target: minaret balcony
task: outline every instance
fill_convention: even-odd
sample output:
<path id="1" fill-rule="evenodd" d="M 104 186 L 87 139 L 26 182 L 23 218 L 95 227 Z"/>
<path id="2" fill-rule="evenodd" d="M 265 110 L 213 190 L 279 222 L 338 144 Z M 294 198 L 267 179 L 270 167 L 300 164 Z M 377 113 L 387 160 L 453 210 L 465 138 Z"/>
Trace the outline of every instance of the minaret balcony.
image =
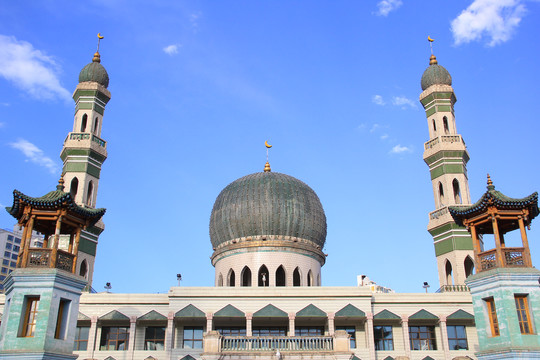
<path id="1" fill-rule="evenodd" d="M 497 264 L 497 253 L 496 249 L 492 249 L 487 251 L 481 252 L 478 255 L 481 267 L 480 271 L 483 271 L 498 267 L 528 267 L 526 263 L 525 256 L 525 247 L 502 247 L 501 250 L 502 253 L 501 264 Z"/>
<path id="2" fill-rule="evenodd" d="M 50 268 L 54 268 L 70 272 L 72 272 L 75 255 L 71 253 L 58 249 L 56 255 L 56 259 L 53 259 L 53 249 L 49 248 L 28 248 L 28 259 L 25 267 L 31 268 L 40 267 Z"/>
<path id="3" fill-rule="evenodd" d="M 441 150 L 466 150 L 466 145 L 461 135 L 442 135 L 427 141 L 424 145 L 425 150 L 424 153 L 424 159 L 432 155 Z"/>
<path id="4" fill-rule="evenodd" d="M 90 148 L 106 156 L 106 152 L 107 142 L 95 135 L 90 133 L 80 133 L 70 132 L 64 142 L 64 148 Z"/>

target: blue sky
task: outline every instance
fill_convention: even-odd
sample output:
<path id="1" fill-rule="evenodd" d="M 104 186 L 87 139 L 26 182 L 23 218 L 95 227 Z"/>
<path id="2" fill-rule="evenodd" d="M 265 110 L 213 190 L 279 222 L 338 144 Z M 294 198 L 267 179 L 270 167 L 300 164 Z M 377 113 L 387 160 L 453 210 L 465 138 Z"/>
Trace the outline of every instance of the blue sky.
<path id="1" fill-rule="evenodd" d="M 176 283 L 176 273 L 183 273 L 183 286 L 213 286 L 208 224 L 213 202 L 225 185 L 244 175 L 263 170 L 265 159 L 264 140 L 274 145 L 270 154 L 271 169 L 302 179 L 318 193 L 327 214 L 328 236 L 324 251 L 329 254 L 322 276 L 323 285 L 355 286 L 357 274 L 366 274 L 378 283 L 401 292 L 421 292 L 424 280 L 439 288 L 432 238 L 426 230 L 429 212 L 435 210 L 428 168 L 422 160 L 423 143 L 428 140 L 427 122 L 419 101 L 421 75 L 428 65 L 430 53 L 427 36 L 435 37 L 434 54 L 452 75 L 456 99 L 457 129 L 466 141 L 471 158 L 467 169 L 473 202 L 485 191 L 486 173 L 490 173 L 497 188 L 509 196 L 522 197 L 540 189 L 538 151 L 539 122 L 534 103 L 538 104 L 540 2 L 518 0 L 418 1 L 158 1 L 96 0 L 83 2 L 61 1 L 4 2 L 0 8 L 0 157 L 4 169 L 0 185 L 0 205 L 11 206 L 13 188 L 38 197 L 55 188 L 62 167 L 59 155 L 64 139 L 73 126 L 74 102 L 70 99 L 82 67 L 91 61 L 99 31 L 105 36 L 100 49 L 102 62 L 109 74 L 112 97 L 105 114 L 101 137 L 108 142 L 109 157 L 103 167 L 97 206 L 107 208 L 105 232 L 100 236 L 93 287 L 99 290 L 110 281 L 114 292 L 164 292 Z M 540 264 L 538 219 L 529 232 L 533 263 Z M 5 212 L 0 212 L 0 227 L 11 228 L 15 221 Z"/>

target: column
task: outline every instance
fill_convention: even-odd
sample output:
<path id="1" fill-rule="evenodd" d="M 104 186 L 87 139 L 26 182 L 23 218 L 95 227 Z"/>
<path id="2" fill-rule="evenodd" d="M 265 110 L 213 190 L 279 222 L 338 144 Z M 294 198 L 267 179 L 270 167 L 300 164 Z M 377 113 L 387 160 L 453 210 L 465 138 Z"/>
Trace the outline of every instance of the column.
<path id="1" fill-rule="evenodd" d="M 366 336 L 368 337 L 367 341 L 370 357 L 370 359 L 375 359 L 375 343 L 374 338 L 373 317 L 373 313 L 369 312 L 366 315 Z"/>
<path id="2" fill-rule="evenodd" d="M 524 253 L 523 254 L 525 266 L 529 267 L 533 267 L 532 266 L 530 251 L 527 236 L 525 229 L 524 221 L 522 216 L 518 216 L 518 220 L 520 229 L 521 237 L 524 249 Z"/>
<path id="3" fill-rule="evenodd" d="M 295 336 L 295 313 L 289 313 L 289 331 L 288 336 L 292 337 Z"/>
<path id="4" fill-rule="evenodd" d="M 73 264 L 72 273 L 76 274 L 76 269 L 78 258 L 78 250 L 80 239 L 81 230 L 80 226 L 77 230 L 74 243 L 73 252 L 72 252 L 74 255 Z"/>
<path id="5" fill-rule="evenodd" d="M 62 215 L 60 215 L 56 223 L 56 227 L 55 234 L 53 240 L 53 245 L 51 253 L 50 266 L 51 268 L 55 268 L 56 266 L 57 251 L 58 249 L 59 238 L 61 230 L 62 219 Z"/>
<path id="6" fill-rule="evenodd" d="M 96 346 L 96 336 L 98 317 L 96 316 L 92 316 L 91 319 L 91 325 L 89 330 L 88 345 L 87 350 L 91 352 L 91 358 L 94 358 L 94 353 Z"/>
<path id="7" fill-rule="evenodd" d="M 450 357 L 447 329 L 446 322 L 446 316 L 440 316 L 439 318 L 440 324 L 439 322 L 441 332 L 442 346 L 443 349 L 445 354 L 445 359 L 451 359 L 451 355 Z"/>
<path id="8" fill-rule="evenodd" d="M 130 354 L 130 358 L 133 358 L 133 356 L 135 348 L 135 341 L 136 323 L 137 317 L 135 316 L 131 316 L 130 318 L 130 322 L 129 339 L 128 350 Z"/>
<path id="9" fill-rule="evenodd" d="M 30 240 L 26 238 L 28 238 L 28 234 L 30 231 L 30 239 L 31 237 L 31 230 L 33 226 L 34 219 L 33 215 L 30 220 L 30 223 L 25 226 L 24 229 L 22 239 L 21 241 L 22 251 L 19 252 L 19 256 L 17 260 L 17 266 L 20 267 L 18 266 L 26 267 L 27 265 L 28 254 L 29 250 Z M 22 254 L 22 258 L 21 260 L 21 256 Z"/>
<path id="10" fill-rule="evenodd" d="M 473 225 L 469 228 L 472 238 L 473 242 L 474 254 L 475 262 L 476 272 L 482 271 L 482 267 L 479 255 L 481 251 L 481 247 L 480 246 L 478 237 L 475 226 Z"/>
<path id="11" fill-rule="evenodd" d="M 408 316 L 402 315 L 402 325 L 404 344 L 404 349 L 406 354 L 410 359 L 411 355 L 410 342 L 409 333 L 408 320 Z"/>
<path id="12" fill-rule="evenodd" d="M 252 313 L 246 313 L 246 336 L 252 336 Z"/>
<path id="13" fill-rule="evenodd" d="M 213 322 L 212 324 L 213 317 L 213 313 L 210 312 L 206 314 L 206 321 L 207 319 L 206 328 L 206 332 L 209 332 L 213 330 Z"/>
<path id="14" fill-rule="evenodd" d="M 173 346 L 174 332 L 174 312 L 169 312 L 167 318 L 167 326 L 165 336 L 165 350 L 169 355 L 172 350 Z"/>
<path id="15" fill-rule="evenodd" d="M 331 312 L 330 311 L 327 315 L 328 323 L 328 332 L 329 336 L 333 336 L 335 332 L 335 313 Z"/>

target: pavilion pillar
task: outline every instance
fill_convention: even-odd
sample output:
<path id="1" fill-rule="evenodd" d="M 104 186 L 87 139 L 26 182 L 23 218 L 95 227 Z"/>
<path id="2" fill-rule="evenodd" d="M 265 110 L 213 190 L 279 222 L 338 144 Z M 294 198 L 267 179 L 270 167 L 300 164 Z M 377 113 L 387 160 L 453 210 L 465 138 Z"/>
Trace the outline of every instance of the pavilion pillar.
<path id="1" fill-rule="evenodd" d="M 529 246 L 526 232 L 525 227 L 523 216 L 518 216 L 518 220 L 521 236 L 522 242 L 524 249 L 523 258 L 524 256 L 524 265 L 528 267 L 532 267 L 532 263 L 531 258 Z"/>
<path id="2" fill-rule="evenodd" d="M 495 240 L 496 250 L 496 259 L 497 267 L 502 267 L 506 264 L 503 261 L 503 257 L 502 250 L 500 234 L 499 232 L 497 220 L 495 215 L 491 215 L 493 216 L 491 217 L 493 230 Z"/>
<path id="3" fill-rule="evenodd" d="M 50 234 L 46 234 L 44 235 L 43 248 L 48 248 L 49 246 L 49 240 Z"/>
<path id="4" fill-rule="evenodd" d="M 34 216 L 32 216 L 28 224 L 24 227 L 22 243 L 23 247 L 23 252 L 22 261 L 20 256 L 19 256 L 17 264 L 18 266 L 25 267 L 27 266 L 28 256 L 29 252 L 30 242 L 32 230 L 34 223 Z M 28 236 L 29 231 L 30 232 L 30 236 L 28 238 Z"/>
<path id="5" fill-rule="evenodd" d="M 58 247 L 59 239 L 61 230 L 62 220 L 62 215 L 60 215 L 57 220 L 56 225 L 55 233 L 53 241 L 53 245 L 51 253 L 50 265 L 51 269 L 56 267 L 56 263 Z"/>
<path id="6" fill-rule="evenodd" d="M 77 231 L 75 237 L 74 243 L 73 250 L 72 254 L 74 254 L 72 270 L 72 273 L 76 274 L 76 269 L 78 258 L 78 249 L 80 240 L 81 228 L 77 228 Z"/>
<path id="7" fill-rule="evenodd" d="M 481 262 L 480 259 L 479 254 L 481 251 L 481 249 L 478 236 L 476 230 L 475 225 L 471 225 L 469 228 L 473 241 L 474 253 L 474 257 L 476 265 L 477 272 L 482 270 Z"/>

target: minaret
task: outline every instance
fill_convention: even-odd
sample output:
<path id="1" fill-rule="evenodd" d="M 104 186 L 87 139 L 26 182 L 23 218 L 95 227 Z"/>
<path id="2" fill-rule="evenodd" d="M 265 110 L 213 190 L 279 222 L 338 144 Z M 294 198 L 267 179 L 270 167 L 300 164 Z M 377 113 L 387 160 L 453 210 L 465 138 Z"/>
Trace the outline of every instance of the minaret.
<path id="1" fill-rule="evenodd" d="M 63 161 L 63 171 L 66 187 L 78 205 L 88 208 L 96 208 L 97 196 L 101 167 L 107 156 L 106 143 L 101 137 L 101 133 L 104 115 L 105 107 L 112 96 L 108 90 L 109 78 L 107 72 L 100 62 L 99 43 L 98 50 L 94 55 L 93 60 L 80 71 L 79 82 L 72 97 L 76 103 L 73 130 L 67 136 L 60 156 Z M 92 226 L 82 230 L 77 267 L 77 274 L 85 277 L 91 287 L 98 238 L 105 227 L 101 220 Z"/>
<path id="2" fill-rule="evenodd" d="M 430 58 L 430 65 L 425 71 L 421 80 L 421 86 L 423 91 L 420 95 L 420 101 L 425 110 L 428 124 L 430 140 L 425 143 L 424 160 L 429 167 L 430 171 L 436 210 L 429 214 L 428 230 L 433 237 L 438 266 L 439 278 L 441 287 L 452 285 L 464 285 L 466 277 L 472 274 L 474 269 L 474 258 L 472 241 L 470 235 L 465 228 L 456 225 L 448 211 L 448 205 L 470 204 L 470 197 L 466 165 L 469 159 L 469 155 L 463 138 L 457 131 L 454 113 L 454 106 L 456 99 L 452 86 L 452 80 L 448 71 L 438 64 L 436 57 L 432 54 Z"/>

